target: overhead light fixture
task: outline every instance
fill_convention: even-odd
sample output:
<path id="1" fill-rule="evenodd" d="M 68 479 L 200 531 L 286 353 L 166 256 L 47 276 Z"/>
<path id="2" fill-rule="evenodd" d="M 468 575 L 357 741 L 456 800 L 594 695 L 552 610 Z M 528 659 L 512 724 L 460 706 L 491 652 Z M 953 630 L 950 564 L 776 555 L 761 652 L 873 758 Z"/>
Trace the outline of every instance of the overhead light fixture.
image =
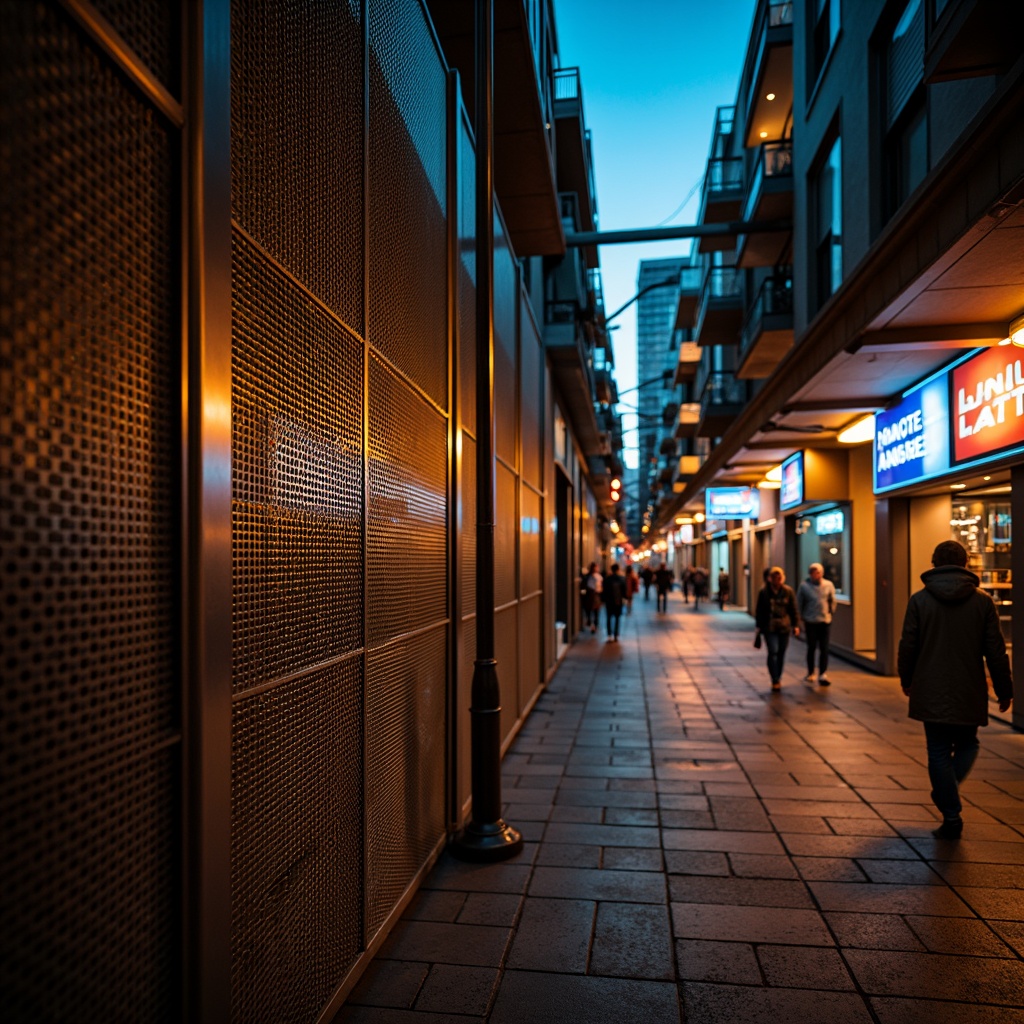
<path id="1" fill-rule="evenodd" d="M 643 535 L 648 533 L 650 528 L 649 525 L 645 524 L 642 527 L 642 531 Z"/>
<path id="2" fill-rule="evenodd" d="M 757 484 L 758 489 L 775 490 L 781 489 L 781 481 L 773 480 L 766 477 Z"/>
<path id="3" fill-rule="evenodd" d="M 963 483 L 955 483 L 950 485 L 951 490 L 961 490 L 966 489 L 967 485 Z"/>
<path id="4" fill-rule="evenodd" d="M 991 475 L 987 475 L 983 477 L 983 481 L 987 482 L 991 480 Z"/>
<path id="5" fill-rule="evenodd" d="M 693 518 L 696 523 L 703 523 L 705 520 L 705 514 L 701 512 L 698 512 L 694 514 Z"/>
<path id="6" fill-rule="evenodd" d="M 769 101 L 774 101 L 776 97 L 776 93 L 770 92 L 766 95 L 766 99 Z"/>
<path id="7" fill-rule="evenodd" d="M 765 131 L 761 131 L 758 136 L 763 139 L 767 138 L 769 132 Z M 1021 343 L 1024 344 L 1024 342 Z"/>
<path id="8" fill-rule="evenodd" d="M 1024 315 L 1023 313 L 1010 323 L 1008 334 L 1012 344 L 1019 347 L 1024 347 Z"/>
<path id="9" fill-rule="evenodd" d="M 771 482 L 777 482 L 781 483 L 782 477 L 782 467 L 781 464 L 769 470 L 765 473 L 765 480 Z"/>
<path id="10" fill-rule="evenodd" d="M 1011 345 L 1011 340 L 1008 336 L 997 343 L 999 347 L 1007 346 Z"/>
<path id="11" fill-rule="evenodd" d="M 873 413 L 857 421 L 838 433 L 837 439 L 840 443 L 849 444 L 859 444 L 874 440 L 875 417 Z"/>

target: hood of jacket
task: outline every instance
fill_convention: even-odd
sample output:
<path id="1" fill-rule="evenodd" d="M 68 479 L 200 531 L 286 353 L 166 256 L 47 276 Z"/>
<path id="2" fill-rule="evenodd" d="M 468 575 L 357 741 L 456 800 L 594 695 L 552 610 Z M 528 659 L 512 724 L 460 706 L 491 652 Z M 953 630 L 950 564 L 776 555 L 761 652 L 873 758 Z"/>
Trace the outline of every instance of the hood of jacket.
<path id="1" fill-rule="evenodd" d="M 926 571 L 920 577 L 927 591 L 940 602 L 955 604 L 961 603 L 975 593 L 980 581 L 979 577 L 965 568 L 954 566 L 942 566 Z"/>

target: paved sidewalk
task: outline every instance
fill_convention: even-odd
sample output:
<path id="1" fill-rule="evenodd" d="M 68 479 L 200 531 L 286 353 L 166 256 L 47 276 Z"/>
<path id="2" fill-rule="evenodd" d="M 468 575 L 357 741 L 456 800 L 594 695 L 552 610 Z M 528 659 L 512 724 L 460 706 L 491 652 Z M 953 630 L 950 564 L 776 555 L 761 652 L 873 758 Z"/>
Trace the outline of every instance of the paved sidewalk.
<path id="1" fill-rule="evenodd" d="M 921 725 L 910 721 L 897 683 L 833 661 L 829 690 L 803 683 L 804 646 L 792 643 L 781 694 L 769 694 L 764 651 L 752 649 L 752 622 L 744 612 L 687 606 L 673 593 L 667 616 L 638 599 L 618 645 L 587 635 L 575 644 L 505 760 L 507 819 L 525 833 L 527 848 L 516 860 L 481 867 L 443 857 L 337 1019 L 375 1024 L 486 1021 L 490 1024 L 562 1024 L 573 1021 L 657 1024 L 827 1024 L 1024 1024 L 1024 737 L 998 721 L 982 732 L 982 752 L 964 789 L 966 832 L 958 844 L 935 841 Z"/>

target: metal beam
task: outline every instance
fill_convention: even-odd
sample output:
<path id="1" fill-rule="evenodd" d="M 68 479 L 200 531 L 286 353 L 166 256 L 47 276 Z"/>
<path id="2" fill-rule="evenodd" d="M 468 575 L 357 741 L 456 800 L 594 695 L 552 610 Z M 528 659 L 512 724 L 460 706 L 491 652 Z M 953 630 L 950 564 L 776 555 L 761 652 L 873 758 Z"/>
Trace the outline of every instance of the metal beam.
<path id="1" fill-rule="evenodd" d="M 792 221 L 788 219 L 769 221 L 738 221 L 685 226 L 675 226 L 629 229 L 613 231 L 572 232 L 566 233 L 566 246 L 572 247 L 693 238 L 770 233 L 792 230 Z"/>

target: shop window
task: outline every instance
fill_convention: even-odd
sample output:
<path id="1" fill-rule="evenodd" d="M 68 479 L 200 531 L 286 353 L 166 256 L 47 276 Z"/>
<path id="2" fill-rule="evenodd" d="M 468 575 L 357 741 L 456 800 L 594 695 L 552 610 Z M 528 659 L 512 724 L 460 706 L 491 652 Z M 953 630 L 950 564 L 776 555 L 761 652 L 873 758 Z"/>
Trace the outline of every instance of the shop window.
<path id="1" fill-rule="evenodd" d="M 809 565 L 815 562 L 821 563 L 824 569 L 824 576 L 832 582 L 839 596 L 850 597 L 850 521 L 849 506 L 841 506 L 806 514 L 798 518 L 796 526 L 798 538 L 799 579 L 805 579 Z"/>
<path id="2" fill-rule="evenodd" d="M 838 288 L 842 280 L 842 188 L 841 139 L 836 136 L 812 175 L 811 188 L 814 203 L 812 211 L 812 227 L 815 253 L 814 262 L 816 309 L 821 307 Z"/>
<path id="3" fill-rule="evenodd" d="M 811 30 L 812 44 L 810 49 L 811 65 L 808 80 L 812 90 L 816 87 L 819 78 L 823 70 L 828 57 L 838 37 L 840 26 L 840 0 L 815 0 L 810 7 L 812 18 Z"/>
<path id="4" fill-rule="evenodd" d="M 964 545 L 968 552 L 968 568 L 980 578 L 980 587 L 992 597 L 996 605 L 1005 639 L 1009 642 L 1011 634 L 1010 626 L 1012 618 L 1012 576 L 1011 561 L 1012 539 L 1012 519 L 1010 502 L 979 498 L 960 498 L 953 502 L 951 512 L 951 537 Z"/>

